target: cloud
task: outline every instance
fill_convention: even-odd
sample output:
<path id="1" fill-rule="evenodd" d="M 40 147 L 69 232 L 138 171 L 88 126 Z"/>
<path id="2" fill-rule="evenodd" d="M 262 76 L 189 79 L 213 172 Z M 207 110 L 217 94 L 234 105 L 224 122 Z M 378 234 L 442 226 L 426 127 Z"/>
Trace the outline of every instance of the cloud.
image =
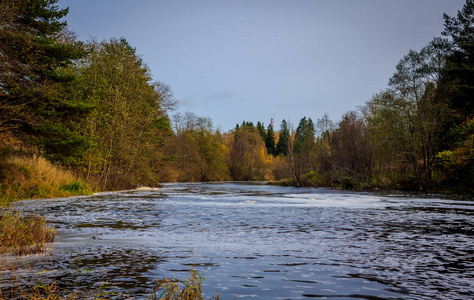
<path id="1" fill-rule="evenodd" d="M 181 97 L 176 99 L 179 106 L 183 106 L 188 107 L 193 106 L 193 105 L 192 101 L 190 97 Z"/>
<path id="2" fill-rule="evenodd" d="M 217 93 L 207 97 L 208 99 L 213 100 L 224 100 L 233 98 L 235 95 L 229 92 L 223 92 L 221 93 Z"/>

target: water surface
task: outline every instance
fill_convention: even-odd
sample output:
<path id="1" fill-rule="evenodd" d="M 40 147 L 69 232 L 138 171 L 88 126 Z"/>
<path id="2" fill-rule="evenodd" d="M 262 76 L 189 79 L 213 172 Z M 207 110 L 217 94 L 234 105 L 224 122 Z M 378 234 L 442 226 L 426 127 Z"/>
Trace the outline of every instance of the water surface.
<path id="1" fill-rule="evenodd" d="M 214 296 L 218 290 L 223 299 L 328 299 L 469 299 L 474 292 L 473 218 L 474 202 L 398 194 L 363 193 L 311 188 L 278 187 L 245 183 L 185 184 L 166 184 L 162 189 L 105 193 L 91 196 L 39 201 L 25 201 L 18 204 L 26 210 L 44 214 L 58 231 L 58 241 L 46 259 L 32 261 L 30 268 L 34 271 L 49 269 L 46 276 L 57 281 L 60 286 L 98 286 L 107 280 L 116 287 L 114 291 L 123 291 L 139 299 L 151 294 L 156 278 L 170 277 L 185 278 L 193 267 L 206 277 L 204 288 L 206 296 Z M 2 290 L 8 289 L 10 272 L 2 271 Z M 16 276 L 26 278 L 32 270 L 16 270 Z"/>

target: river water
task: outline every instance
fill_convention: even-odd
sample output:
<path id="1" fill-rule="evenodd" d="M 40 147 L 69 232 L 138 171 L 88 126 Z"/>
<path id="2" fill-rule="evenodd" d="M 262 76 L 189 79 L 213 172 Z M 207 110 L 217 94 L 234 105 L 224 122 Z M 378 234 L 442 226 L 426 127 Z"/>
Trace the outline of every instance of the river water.
<path id="1" fill-rule="evenodd" d="M 43 214 L 58 231 L 57 241 L 45 257 L 29 258 L 28 268 L 18 269 L 14 274 L 19 281 L 39 272 L 50 281 L 56 281 L 58 286 L 95 289 L 106 281 L 114 286 L 108 289 L 117 292 L 117 299 L 125 298 L 123 292 L 139 300 L 151 294 L 156 280 L 165 277 L 186 278 L 193 267 L 205 277 L 203 289 L 206 297 L 215 296 L 218 290 L 222 299 L 470 299 L 474 293 L 474 202 L 413 195 L 351 192 L 325 189 L 281 187 L 244 183 L 180 183 L 165 184 L 163 188 L 154 190 L 140 190 L 98 194 L 93 196 L 35 201 L 24 201 L 17 204 L 25 210 Z M 12 271 L 1 271 L 2 291 L 10 287 Z"/>

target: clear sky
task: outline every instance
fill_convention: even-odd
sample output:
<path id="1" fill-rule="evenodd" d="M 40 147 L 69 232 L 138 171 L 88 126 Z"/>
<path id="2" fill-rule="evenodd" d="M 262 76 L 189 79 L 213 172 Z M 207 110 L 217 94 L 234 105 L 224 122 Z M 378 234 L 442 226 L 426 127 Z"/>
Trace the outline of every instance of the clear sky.
<path id="1" fill-rule="evenodd" d="M 304 115 L 315 120 L 327 113 L 336 123 L 344 113 L 364 104 L 376 93 L 385 88 L 398 62 L 410 49 L 419 50 L 443 30 L 443 12 L 453 17 L 462 7 L 466 0 L 84 0 L 59 0 L 59 6 L 69 6 L 70 11 L 66 19 L 70 28 L 83 40 L 94 37 L 100 40 L 124 36 L 149 66 L 155 80 L 162 81 L 170 86 L 179 104 L 178 112 L 190 111 L 200 116 L 210 117 L 215 125 L 226 131 L 243 121 L 262 121 L 267 125 L 273 117 L 277 131 L 283 118 L 296 125 Z"/>

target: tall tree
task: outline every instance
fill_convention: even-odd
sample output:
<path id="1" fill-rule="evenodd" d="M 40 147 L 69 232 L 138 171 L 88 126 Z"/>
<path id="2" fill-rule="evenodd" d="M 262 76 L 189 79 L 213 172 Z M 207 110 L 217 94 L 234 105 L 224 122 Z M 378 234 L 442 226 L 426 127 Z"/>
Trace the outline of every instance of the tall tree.
<path id="1" fill-rule="evenodd" d="M 445 106 L 442 98 L 437 97 L 437 91 L 439 84 L 438 70 L 432 68 L 433 61 L 443 61 L 444 57 L 436 50 L 433 44 L 429 44 L 419 52 L 411 50 L 407 55 L 402 58 L 397 66 L 397 71 L 390 80 L 389 83 L 397 103 L 400 109 L 401 118 L 406 126 L 406 134 L 407 148 L 405 148 L 406 157 L 411 163 L 414 173 L 420 184 L 420 188 L 427 188 L 431 186 L 435 160 L 438 149 L 441 130 L 445 117 Z"/>
<path id="2" fill-rule="evenodd" d="M 263 140 L 267 139 L 266 138 L 266 132 L 264 126 L 264 124 L 259 121 L 258 120 L 256 127 Z"/>
<path id="3" fill-rule="evenodd" d="M 442 96 L 447 98 L 450 107 L 449 116 L 443 134 L 443 151 L 438 156 L 439 166 L 445 175 L 447 185 L 456 186 L 462 189 L 471 189 L 474 185 L 474 90 L 474 1 L 466 0 L 465 6 L 453 17 L 444 14 L 445 24 L 443 34 L 450 43 L 450 52 L 448 56 L 442 84 L 440 89 L 444 92 Z"/>
<path id="4" fill-rule="evenodd" d="M 264 180 L 268 171 L 265 144 L 256 128 L 252 126 L 242 126 L 233 131 L 231 143 L 229 146 L 230 150 L 230 165 L 229 167 L 233 180 Z"/>
<path id="5" fill-rule="evenodd" d="M 174 126 L 177 130 L 175 135 L 167 146 L 167 151 L 169 156 L 175 156 L 174 165 L 176 176 L 169 180 L 186 181 L 214 181 L 229 180 L 230 176 L 228 166 L 229 153 L 228 149 L 224 143 L 224 139 L 220 132 L 213 129 L 212 122 L 209 118 L 199 117 L 192 113 L 187 112 L 183 115 L 177 113 L 173 118 L 175 123 Z"/>
<path id="6" fill-rule="evenodd" d="M 267 151 L 268 155 L 276 155 L 275 152 L 276 152 L 275 145 L 275 134 L 273 128 L 274 127 L 270 124 L 269 123 L 265 136 L 265 144 Z"/>
<path id="7" fill-rule="evenodd" d="M 86 140 L 74 130 L 79 120 L 91 108 L 71 97 L 71 91 L 75 76 L 70 71 L 69 67 L 75 60 L 84 56 L 85 52 L 81 43 L 74 40 L 65 38 L 64 33 L 66 22 L 61 19 L 68 13 L 68 9 L 60 9 L 56 6 L 57 0 L 3 0 L 0 5 L 0 132 L 5 131 L 13 132 L 15 136 L 30 143 L 34 143 L 52 159 L 68 163 L 70 158 L 79 154 L 86 144 Z"/>
<path id="8" fill-rule="evenodd" d="M 77 91 L 77 97 L 83 99 L 95 108 L 86 121 L 83 131 L 93 139 L 93 146 L 89 151 L 84 167 L 87 174 L 98 179 L 104 188 L 125 188 L 135 186 L 139 184 L 156 184 L 159 165 L 165 136 L 170 135 L 171 131 L 168 118 L 163 103 L 167 96 L 162 92 L 168 90 L 157 83 L 153 82 L 148 68 L 137 54 L 135 49 L 124 39 L 113 39 L 109 41 L 93 42 L 89 45 L 90 56 L 82 62 L 78 71 L 80 75 L 80 85 Z"/>
<path id="9" fill-rule="evenodd" d="M 290 131 L 288 125 L 288 124 L 284 118 L 281 123 L 279 135 L 279 138 L 276 147 L 276 155 L 282 154 L 285 155 L 287 154 L 288 145 L 288 141 L 290 137 Z"/>
<path id="10" fill-rule="evenodd" d="M 465 4 L 455 17 L 451 17 L 444 13 L 445 24 L 445 28 L 442 34 L 450 39 L 452 52 L 448 59 L 448 63 L 446 67 L 447 79 L 455 82 L 455 91 L 450 95 L 452 108 L 462 117 L 464 122 L 467 117 L 474 115 L 474 22 L 474 1 L 470 0 L 466 0 Z"/>

